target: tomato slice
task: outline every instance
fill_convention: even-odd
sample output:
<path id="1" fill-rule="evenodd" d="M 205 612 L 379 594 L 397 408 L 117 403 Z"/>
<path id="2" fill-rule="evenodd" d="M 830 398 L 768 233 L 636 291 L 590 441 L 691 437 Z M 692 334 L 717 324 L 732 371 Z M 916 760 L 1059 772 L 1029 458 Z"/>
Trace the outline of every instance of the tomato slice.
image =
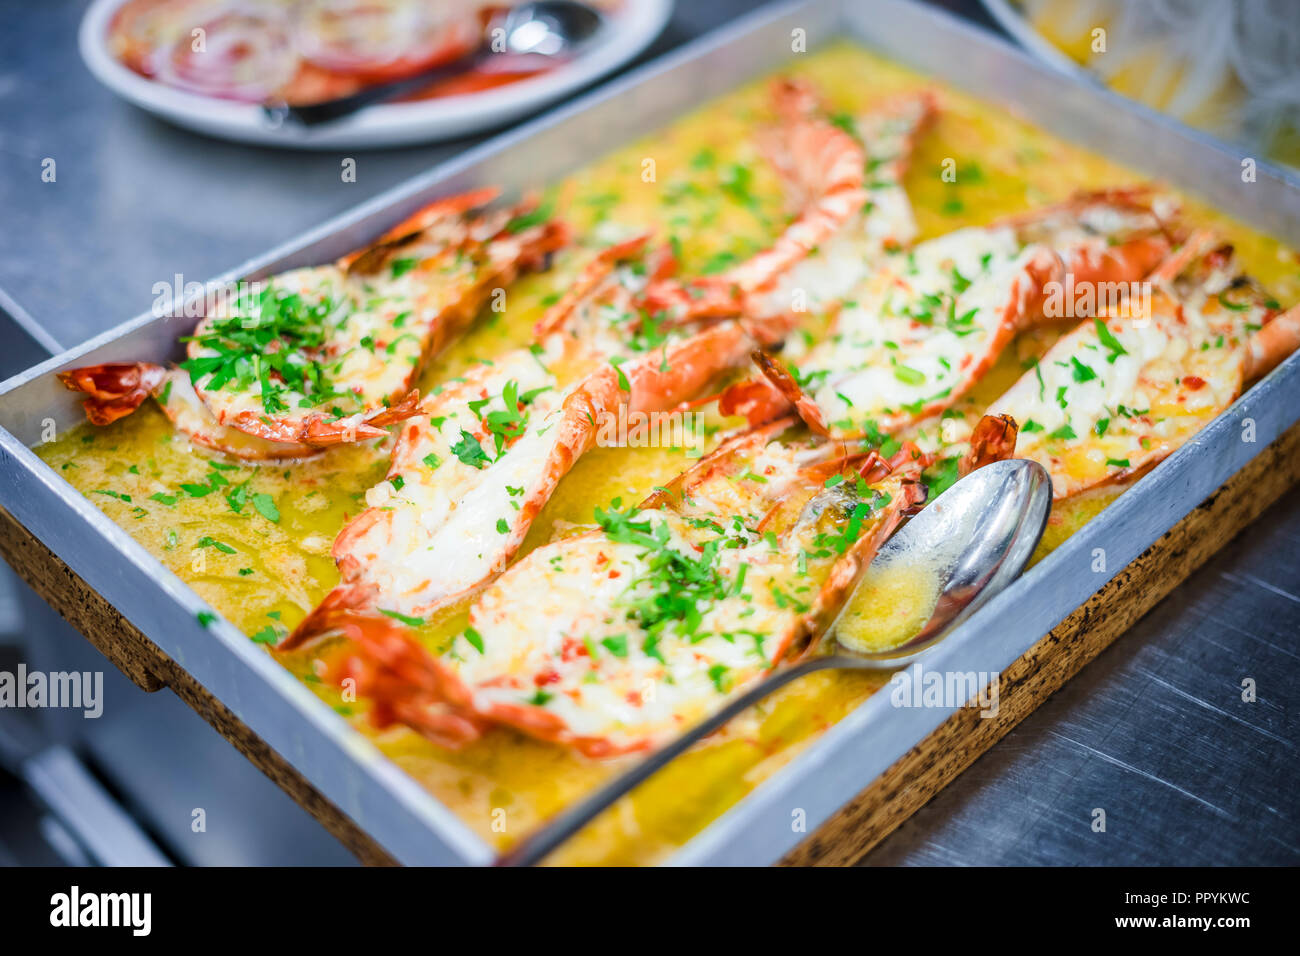
<path id="1" fill-rule="evenodd" d="M 108 46 L 115 56 L 131 69 L 146 76 L 152 76 L 154 72 L 153 58 L 156 51 L 171 45 L 183 33 L 188 34 L 193 22 L 201 18 L 195 14 L 204 6 L 204 0 L 128 0 L 114 12 L 107 29 Z"/>
<path id="2" fill-rule="evenodd" d="M 300 54 L 311 63 L 330 71 L 360 76 L 369 81 L 385 81 L 403 77 L 468 54 L 478 46 L 482 35 L 477 5 L 456 0 L 323 0 L 301 6 L 296 13 L 295 36 Z"/>
<path id="3" fill-rule="evenodd" d="M 173 39 L 170 45 L 155 51 L 152 64 L 157 78 L 176 87 L 219 98 L 251 102 L 263 102 L 287 83 L 298 71 L 300 62 L 293 45 L 292 26 L 287 18 L 271 10 L 259 10 L 244 4 L 233 4 Z"/>

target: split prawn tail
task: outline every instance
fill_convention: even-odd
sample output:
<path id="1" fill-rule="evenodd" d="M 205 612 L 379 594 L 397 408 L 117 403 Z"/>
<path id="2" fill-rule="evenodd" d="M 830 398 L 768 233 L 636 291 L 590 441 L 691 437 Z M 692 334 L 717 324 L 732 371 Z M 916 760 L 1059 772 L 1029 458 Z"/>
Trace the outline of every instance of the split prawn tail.
<path id="1" fill-rule="evenodd" d="M 558 301 L 548 309 L 534 327 L 534 342 L 540 345 L 553 335 L 563 333 L 577 337 L 581 330 L 574 327 L 576 315 L 581 305 L 600 289 L 621 263 L 634 259 L 645 252 L 654 234 L 647 232 L 603 248 L 586 264 Z"/>
<path id="2" fill-rule="evenodd" d="M 272 442 L 220 425 L 197 395 L 186 372 L 148 363 L 119 363 L 84 367 L 57 374 L 67 388 L 89 395 L 83 404 L 89 421 L 96 426 L 108 425 L 132 413 L 151 395 L 174 427 L 194 443 L 234 457 L 252 461 L 273 460 L 301 460 L 320 454 L 322 449 L 303 444 Z"/>
<path id="3" fill-rule="evenodd" d="M 881 238 L 887 248 L 910 242 L 916 230 L 905 191 L 882 205 L 900 207 L 878 211 L 875 200 L 884 188 L 900 190 L 918 138 L 930 124 L 939 111 L 939 98 L 933 90 L 920 90 L 893 97 L 872 108 L 870 112 L 852 118 L 848 125 L 864 151 L 864 166 L 870 169 L 872 206 L 864 211 L 868 219 L 881 213 L 893 217 L 902 217 L 903 221 L 877 224 L 894 226 L 893 235 L 869 222 L 865 224 L 867 235 Z M 808 82 L 790 78 L 779 78 L 772 83 L 770 98 L 782 124 L 781 128 L 765 131 L 760 142 L 764 155 L 781 177 L 795 210 L 803 207 L 816 193 L 820 178 L 808 176 L 789 140 L 788 131 L 804 125 L 830 121 L 842 128 L 845 124 L 841 118 L 833 118 L 819 91 Z"/>
<path id="4" fill-rule="evenodd" d="M 150 363 L 108 363 L 74 369 L 57 373 L 57 377 L 69 390 L 87 395 L 83 405 L 89 420 L 97 426 L 107 425 L 131 414 L 162 385 L 168 374 L 166 367 Z"/>
<path id="5" fill-rule="evenodd" d="M 1262 287 L 1247 277 L 1235 275 L 1234 248 L 1211 229 L 1196 232 L 1150 274 L 1149 280 L 1177 298 L 1185 285 L 1202 286 L 1227 285 L 1234 282 L 1242 289 L 1232 294 L 1247 306 L 1259 327 L 1248 333 L 1243 370 L 1243 383 L 1250 383 L 1264 376 L 1300 348 L 1300 303 L 1284 311 Z"/>
<path id="6" fill-rule="evenodd" d="M 417 640 L 408 628 L 391 618 L 346 607 L 347 598 L 342 595 L 326 599 L 301 626 L 275 648 L 278 653 L 290 652 L 328 634 L 339 634 L 351 642 L 346 652 L 326 669 L 325 680 L 340 687 L 350 679 L 358 695 L 371 702 L 370 720 L 379 729 L 401 723 L 438 745 L 454 751 L 480 738 L 490 727 L 507 725 L 537 739 L 571 747 L 593 760 L 646 749 L 649 740 L 621 746 L 601 737 L 574 735 L 562 718 L 542 708 L 523 703 L 476 699 L 470 687 L 451 669 L 446 667 Z"/>
<path id="7" fill-rule="evenodd" d="M 421 210 L 365 250 L 343 258 L 338 265 L 353 277 L 380 271 L 397 250 L 409 246 L 418 261 L 412 274 L 430 273 L 413 302 L 415 319 L 396 337 L 386 350 L 371 350 L 370 357 L 335 385 L 353 393 L 360 410 L 339 418 L 326 409 L 293 404 L 277 413 L 241 407 L 236 396 L 199 387 L 200 395 L 221 424 L 269 441 L 325 446 L 384 437 L 388 426 L 419 413 L 419 395 L 411 387 L 424 363 L 460 338 L 474 321 L 494 291 L 512 282 L 524 271 L 545 267 L 551 255 L 571 239 L 569 227 L 555 220 L 533 221 L 528 218 L 538 209 L 536 199 L 527 199 L 513 207 L 474 211 L 498 194 L 489 188 L 442 199 Z M 392 358 L 392 347 L 407 337 L 419 343 L 412 355 Z M 198 358 L 203 348 L 196 337 L 190 344 L 190 359 Z M 455 266 L 452 278 L 441 277 L 444 266 Z M 342 343 L 328 341 L 326 351 Z"/>
<path id="8" fill-rule="evenodd" d="M 475 209 L 485 206 L 500 195 L 500 189 L 493 187 L 487 187 L 437 199 L 418 210 L 380 236 L 378 240 L 340 258 L 336 265 L 349 274 L 366 274 L 376 271 L 396 248 L 443 221 L 461 216 Z"/>
<path id="9" fill-rule="evenodd" d="M 410 630 L 395 620 L 375 614 L 360 613 L 344 607 L 322 608 L 312 613 L 316 618 L 307 637 L 300 637 L 302 626 L 275 648 L 278 653 L 290 652 L 327 633 L 337 633 L 351 642 L 345 654 L 327 667 L 324 679 L 338 687 L 350 680 L 358 695 L 371 701 L 370 721 L 380 730 L 398 723 L 409 727 L 440 746 L 455 750 L 481 737 L 489 724 L 473 712 L 470 693 L 463 683 L 420 644 Z"/>
<path id="10" fill-rule="evenodd" d="M 1175 200 L 1149 183 L 1076 193 L 1064 202 L 1009 217 L 995 224 L 1014 228 L 1024 242 L 1051 247 L 1060 256 L 1064 273 L 1044 279 L 1059 287 L 1053 294 L 1045 284 L 1025 302 L 1018 328 L 1087 317 L 1098 312 L 1096 304 L 1111 298 L 1131 298 L 1139 283 L 1169 259 L 1185 238 Z M 1070 302 L 1063 301 L 1067 277 L 1073 298 Z"/>
<path id="11" fill-rule="evenodd" d="M 807 91 L 790 81 L 778 81 L 774 91 L 778 112 L 784 119 L 780 138 L 784 147 L 772 157 L 782 176 L 801 199 L 801 209 L 775 242 L 768 248 L 723 273 L 682 282 L 667 280 L 654 284 L 646 298 L 651 307 L 668 311 L 676 323 L 746 312 L 749 297 L 772 286 L 788 270 L 837 233 L 863 209 L 869 196 L 865 184 L 866 154 L 855 138 L 809 105 Z"/>
<path id="12" fill-rule="evenodd" d="M 653 283 L 644 298 L 649 312 L 666 314 L 673 325 L 742 315 L 751 325 L 751 333 L 766 347 L 777 345 L 797 324 L 797 315 L 780 315 L 768 296 L 799 262 L 852 225 L 861 211 L 863 239 L 891 249 L 912 241 L 917 229 L 901 182 L 916 139 L 937 110 L 937 98 L 929 90 L 898 98 L 858 121 L 856 132 L 862 143 L 832 118 L 810 83 L 781 77 L 773 82 L 771 97 L 781 125 L 760 135 L 760 148 L 782 180 L 796 218 L 771 247 L 719 275 L 698 277 L 684 282 L 670 279 Z M 873 165 L 871 188 L 867 189 L 863 170 Z"/>
<path id="13" fill-rule="evenodd" d="M 1148 322 L 1169 341 L 1181 341 L 1186 347 L 1139 359 L 1113 385 L 1107 401 L 1138 408 L 1147 394 L 1164 394 L 1172 411 L 1153 418 L 1145 413 L 1128 416 L 1117 428 L 1094 412 L 1074 419 L 1067 434 L 1042 433 L 1022 436 L 1020 456 L 1035 459 L 1051 473 L 1054 500 L 1068 499 L 1097 488 L 1121 486 L 1137 480 L 1196 435 L 1208 420 L 1226 409 L 1253 375 L 1266 371 L 1300 345 L 1300 322 L 1295 312 L 1285 313 L 1259 285 L 1236 269 L 1231 247 L 1209 230 L 1195 232 L 1150 274 L 1150 308 L 1106 314 L 1094 323 L 1085 322 L 1060 338 L 1043 357 L 1035 371 L 1024 375 L 990 406 L 1025 420 L 1039 404 L 1043 395 L 1073 387 L 1072 366 L 1086 365 L 1090 351 L 1107 339 L 1134 356 L 1137 332 Z M 1191 398 L 1213 380 L 1214 391 Z"/>
<path id="14" fill-rule="evenodd" d="M 970 448 L 958 463 L 958 474 L 962 477 L 989 464 L 1014 457 L 1019 427 L 1011 415 L 983 415 L 973 430 L 969 442 Z"/>
<path id="15" fill-rule="evenodd" d="M 743 415 L 751 428 L 793 413 L 798 415 L 816 435 L 830 437 L 831 432 L 824 414 L 813 398 L 807 394 L 777 358 L 762 349 L 754 349 L 750 356 L 760 374 L 727 387 L 718 397 L 718 410 L 725 415 Z"/>
<path id="16" fill-rule="evenodd" d="M 868 533 L 858 538 L 836 562 L 791 639 L 773 655 L 773 667 L 788 658 L 804 657 L 815 651 L 856 589 L 861 579 L 882 545 L 891 537 L 904 520 L 925 504 L 929 492 L 921 479 L 924 458 L 910 445 L 886 461 L 873 453 L 862 466 L 871 476 L 867 480 L 898 479 L 897 491 L 887 506 L 887 513 Z"/>
<path id="17" fill-rule="evenodd" d="M 1247 383 L 1259 379 L 1281 363 L 1300 347 L 1300 303 L 1285 312 L 1274 315 L 1250 337 L 1244 373 Z"/>
<path id="18" fill-rule="evenodd" d="M 1060 256 L 1047 247 L 1030 247 L 1021 253 L 1018 270 L 1009 280 L 1004 293 L 999 319 L 984 351 L 963 373 L 963 379 L 951 388 L 943 398 L 930 401 L 902 415 L 882 420 L 878 424 L 885 432 L 892 432 L 905 425 L 934 415 L 953 404 L 988 371 L 1019 330 L 1027 324 L 1027 317 L 1039 313 L 1048 290 L 1064 276 L 1066 268 Z M 725 415 L 744 415 L 751 426 L 795 411 L 816 434 L 831 438 L 832 429 L 824 411 L 775 357 L 760 350 L 751 356 L 761 375 L 730 385 L 719 397 L 719 411 Z M 859 430 L 841 432 L 836 430 L 833 437 L 846 438 L 864 437 Z"/>
<path id="19" fill-rule="evenodd" d="M 274 418 L 251 410 L 247 410 L 218 419 L 224 426 L 269 442 L 303 445 L 319 448 L 380 438 L 388 434 L 386 427 L 419 414 L 420 398 L 419 392 L 414 390 L 405 395 L 396 404 L 338 419 L 329 419 L 317 414 L 294 420 Z"/>
<path id="20" fill-rule="evenodd" d="M 722 274 L 719 280 L 724 284 L 737 286 L 747 295 L 769 287 L 792 266 L 839 232 L 866 205 L 868 194 L 865 185 L 866 153 L 852 135 L 820 116 L 798 116 L 785 126 L 784 138 L 788 152 L 787 173 L 806 197 L 801 210 L 772 246 Z"/>

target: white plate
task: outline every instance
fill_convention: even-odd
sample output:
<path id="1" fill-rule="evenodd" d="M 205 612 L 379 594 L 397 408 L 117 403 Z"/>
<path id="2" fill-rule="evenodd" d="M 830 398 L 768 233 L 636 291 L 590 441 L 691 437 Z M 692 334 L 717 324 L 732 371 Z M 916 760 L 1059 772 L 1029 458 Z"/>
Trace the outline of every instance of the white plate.
<path id="1" fill-rule="evenodd" d="M 660 33 L 672 10 L 672 0 L 627 0 L 626 8 L 611 20 L 607 36 L 575 61 L 539 75 L 494 89 L 424 101 L 373 106 L 329 125 L 307 128 L 288 123 L 276 128 L 259 106 L 207 97 L 172 88 L 137 74 L 111 55 L 106 40 L 108 23 L 123 0 L 94 0 L 84 17 L 79 30 L 79 52 L 93 75 L 117 94 L 140 107 L 178 125 L 221 138 L 258 144 L 305 149 L 394 146 L 463 136 L 519 118 L 618 67 L 642 51 Z"/>

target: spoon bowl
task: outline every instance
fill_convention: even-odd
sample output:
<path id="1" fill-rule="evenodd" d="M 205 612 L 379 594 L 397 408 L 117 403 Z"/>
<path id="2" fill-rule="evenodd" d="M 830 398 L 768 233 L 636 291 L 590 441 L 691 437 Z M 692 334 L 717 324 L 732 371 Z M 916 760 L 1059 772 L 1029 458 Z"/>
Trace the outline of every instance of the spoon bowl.
<path id="1" fill-rule="evenodd" d="M 567 56 L 594 37 L 604 25 L 604 18 L 596 9 L 573 0 L 537 0 L 511 8 L 501 25 L 506 55 L 556 57 Z"/>
<path id="2" fill-rule="evenodd" d="M 911 661 L 942 639 L 1022 572 L 1042 537 L 1051 508 L 1052 495 L 1050 478 L 1041 465 L 1027 459 L 1009 459 L 988 464 L 957 482 L 914 517 L 881 547 L 872 564 L 878 567 L 923 561 L 941 583 L 934 611 L 915 636 L 894 647 L 878 651 L 859 651 L 837 640 L 835 646 L 836 654 L 854 658 L 866 665 L 892 670 Z M 834 636 L 839 619 L 830 628 Z"/>
<path id="3" fill-rule="evenodd" d="M 815 654 L 776 670 L 728 702 L 719 711 L 575 805 L 561 812 L 532 836 L 525 838 L 497 861 L 497 865 L 517 866 L 538 863 L 606 808 L 678 756 L 777 689 L 806 674 L 825 669 L 865 670 L 896 669 L 916 658 L 951 633 L 974 612 L 1019 575 L 1031 557 L 1045 529 L 1052 501 L 1051 480 L 1042 465 L 1022 458 L 993 462 L 960 479 L 907 523 L 880 550 L 874 562 L 921 563 L 938 574 L 938 597 L 932 614 L 915 636 L 884 651 L 858 652 L 836 641 L 832 653 Z"/>

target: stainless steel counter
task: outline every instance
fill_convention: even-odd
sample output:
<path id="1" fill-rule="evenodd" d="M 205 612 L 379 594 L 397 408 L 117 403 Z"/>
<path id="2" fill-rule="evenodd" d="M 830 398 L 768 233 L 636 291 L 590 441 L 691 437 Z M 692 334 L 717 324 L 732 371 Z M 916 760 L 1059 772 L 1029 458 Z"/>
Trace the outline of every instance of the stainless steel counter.
<path id="1" fill-rule="evenodd" d="M 1300 801 L 1296 800 L 1297 681 L 1300 662 L 1300 495 L 1292 494 L 1179 590 L 877 850 L 868 863 L 1294 863 L 1300 860 Z M 5 0 L 5 28 L 0 37 L 0 309 L 28 325 L 33 337 L 48 348 L 75 344 L 146 308 L 158 281 L 206 279 L 440 161 L 465 144 L 353 153 L 277 152 L 210 140 L 172 128 L 119 101 L 93 81 L 76 55 L 75 32 L 84 3 L 28 4 Z M 279 844 L 264 845 L 254 820 L 238 824 L 199 847 L 185 832 L 183 813 L 207 794 L 232 806 L 252 806 L 271 786 L 167 694 L 147 697 L 121 682 L 119 719 L 81 742 L 181 859 L 199 862 L 331 862 L 342 857 L 325 835 L 282 797 L 272 804 Z M 655 55 L 755 4 L 680 0 L 669 29 L 645 56 Z M 184 733 L 212 737 L 201 750 L 180 746 L 157 728 L 189 721 Z M 357 161 L 357 182 L 341 182 L 340 161 L 351 154 Z M 1241 681 L 1256 680 L 1258 701 L 1242 702 Z M 56 182 L 41 182 L 42 160 L 55 159 Z M 15 370 L 16 350 L 0 357 L 0 378 Z M 1095 808 L 1106 810 L 1106 832 L 1092 830 Z M 39 614 L 42 633 L 68 629 Z"/>
<path id="2" fill-rule="evenodd" d="M 32 3 L 2 0 L 4 25 L 0 32 L 0 209 L 4 210 L 0 242 L 0 284 L 61 347 L 74 345 L 140 312 L 154 300 L 153 285 L 181 273 L 187 281 L 204 281 L 457 153 L 470 141 L 378 151 L 310 152 L 271 150 L 220 141 L 177 129 L 118 99 L 93 79 L 77 55 L 76 33 L 86 2 Z M 633 65 L 666 51 L 756 5 L 752 0 L 681 0 L 666 31 Z M 356 182 L 342 182 L 341 160 L 356 159 Z M 42 182 L 42 162 L 54 159 L 56 182 Z"/>

